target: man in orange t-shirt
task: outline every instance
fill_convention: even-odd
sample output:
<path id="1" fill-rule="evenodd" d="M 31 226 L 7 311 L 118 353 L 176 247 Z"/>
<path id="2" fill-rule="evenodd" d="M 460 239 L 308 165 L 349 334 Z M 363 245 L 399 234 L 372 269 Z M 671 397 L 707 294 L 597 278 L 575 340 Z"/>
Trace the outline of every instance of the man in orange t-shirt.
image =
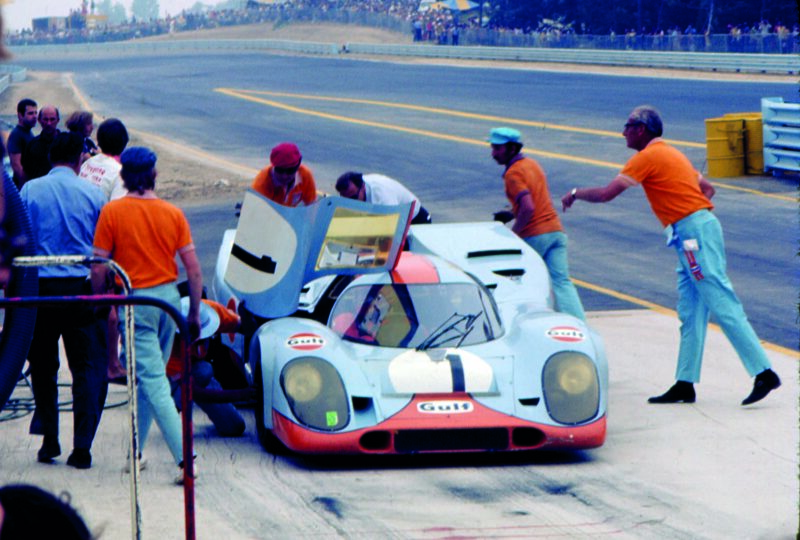
<path id="1" fill-rule="evenodd" d="M 121 176 L 128 194 L 106 204 L 100 214 L 94 235 L 93 250 L 95 256 L 113 259 L 127 274 L 130 280 L 132 296 L 147 296 L 162 300 L 176 309 L 180 309 L 180 295 L 177 287 L 178 269 L 175 259 L 177 254 L 183 264 L 188 282 L 190 302 L 187 318 L 193 338 L 199 335 L 200 323 L 199 313 L 202 288 L 202 270 L 194 245 L 189 224 L 182 210 L 157 196 L 154 190 L 157 174 L 155 153 L 145 147 L 131 147 L 121 154 Z M 178 467 L 177 484 L 184 480 L 182 423 L 171 396 L 171 390 L 165 371 L 176 329 L 175 322 L 157 306 L 137 305 L 133 311 L 135 356 L 137 374 L 139 445 L 140 453 L 144 447 L 154 418 Z M 104 294 L 109 280 L 109 268 L 103 263 L 92 265 L 91 277 L 95 294 Z"/>
<path id="2" fill-rule="evenodd" d="M 726 260 L 721 226 L 711 211 L 714 188 L 691 164 L 685 156 L 662 139 L 663 125 L 659 112 L 649 106 L 639 106 L 631 112 L 623 131 L 628 147 L 638 151 L 606 187 L 575 188 L 561 198 L 564 212 L 577 200 L 596 203 L 611 201 L 629 187 L 641 184 L 654 213 L 666 230 L 668 242 L 679 253 L 677 313 L 681 322 L 681 338 L 676 373 L 676 383 L 664 394 L 649 398 L 649 403 L 693 403 L 696 398 L 693 384 L 699 382 L 703 350 L 709 316 L 712 312 L 739 356 L 746 370 L 755 380 L 752 392 L 742 402 L 742 406 L 755 403 L 780 386 L 780 379 L 771 369 L 771 365 L 747 317 L 726 273 Z"/>
<path id="3" fill-rule="evenodd" d="M 577 291 L 569 276 L 567 253 L 567 237 L 552 203 L 544 171 L 536 161 L 522 154 L 521 134 L 517 130 L 507 127 L 491 129 L 488 141 L 491 145 L 493 159 L 499 164 L 505 166 L 504 179 L 506 196 L 511 204 L 514 221 L 512 230 L 534 249 L 544 260 L 550 276 L 557 310 L 585 320 L 585 313 Z"/>
<path id="4" fill-rule="evenodd" d="M 285 142 L 274 147 L 270 154 L 270 166 L 263 169 L 257 174 L 251 187 L 256 191 L 274 202 L 286 206 L 295 207 L 302 204 L 307 206 L 315 201 L 317 197 L 315 181 L 310 169 L 301 164 L 302 156 L 297 146 L 292 143 Z"/>

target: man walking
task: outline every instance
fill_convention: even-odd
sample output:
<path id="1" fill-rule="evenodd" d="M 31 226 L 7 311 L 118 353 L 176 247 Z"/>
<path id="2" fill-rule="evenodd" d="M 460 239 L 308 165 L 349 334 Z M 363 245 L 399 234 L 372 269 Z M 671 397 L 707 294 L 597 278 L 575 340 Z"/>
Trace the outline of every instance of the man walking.
<path id="1" fill-rule="evenodd" d="M 59 306 L 39 307 L 28 358 L 30 362 L 35 409 L 32 433 L 44 435 L 43 444 L 37 455 L 38 462 L 51 463 L 61 452 L 59 438 L 57 373 L 59 368 L 59 338 L 63 338 L 64 346 L 73 381 L 72 389 L 74 422 L 74 449 L 66 463 L 81 470 L 91 467 L 91 446 L 101 417 L 107 390 L 105 343 L 104 338 L 105 323 L 97 320 L 92 306 L 80 304 L 66 304 Z M 36 255 L 91 255 L 95 227 L 106 200 L 102 191 L 77 177 L 83 146 L 82 136 L 71 133 L 60 133 L 55 136 L 49 152 L 54 168 L 44 177 L 26 182 L 21 191 L 21 197 L 29 211 L 37 248 Z M 39 269 L 39 296 L 71 296 L 91 294 L 88 268 L 76 265 L 44 266 Z"/>
<path id="2" fill-rule="evenodd" d="M 180 309 L 180 298 L 177 285 L 178 271 L 176 256 L 180 257 L 189 285 L 190 307 L 187 314 L 192 342 L 200 333 L 199 307 L 202 288 L 202 272 L 186 217 L 180 208 L 158 198 L 155 191 L 157 174 L 155 153 L 144 147 L 127 148 L 120 157 L 122 179 L 128 192 L 125 196 L 110 202 L 102 210 L 95 233 L 93 252 L 98 257 L 111 258 L 128 272 L 133 296 L 155 297 Z M 144 449 L 151 424 L 155 420 L 178 467 L 177 483 L 184 482 L 183 444 L 181 420 L 173 402 L 165 368 L 175 335 L 175 322 L 157 306 L 137 306 L 134 312 L 134 340 L 138 390 L 138 415 L 140 451 Z M 104 294 L 109 278 L 109 268 L 102 263 L 92 266 L 92 281 L 95 293 Z"/>
<path id="3" fill-rule="evenodd" d="M 639 106 L 631 112 L 623 132 L 628 147 L 637 151 L 615 178 L 605 187 L 574 188 L 561 199 L 564 212 L 577 200 L 596 203 L 608 202 L 630 187 L 641 184 L 654 213 L 665 228 L 669 245 L 674 247 L 678 255 L 678 315 L 681 322 L 681 338 L 676 373 L 676 382 L 665 394 L 649 398 L 649 403 L 693 403 L 696 398 L 693 384 L 699 382 L 703 350 L 709 316 L 712 312 L 750 375 L 756 378 L 752 392 L 742 401 L 742 405 L 749 405 L 762 399 L 782 383 L 771 369 L 771 365 L 726 274 L 726 259 L 721 225 L 712 213 L 714 188 L 691 164 L 685 156 L 662 139 L 663 125 L 660 115 L 652 106 Z"/>
<path id="4" fill-rule="evenodd" d="M 544 171 L 537 162 L 521 153 L 523 145 L 519 131 L 506 127 L 492 129 L 488 139 L 491 145 L 493 159 L 499 164 L 505 166 L 504 179 L 506 196 L 511 204 L 515 221 L 511 229 L 534 249 L 544 260 L 550 276 L 557 310 L 585 321 L 585 313 L 576 289 L 569 277 L 567 250 L 567 237 L 552 203 Z"/>

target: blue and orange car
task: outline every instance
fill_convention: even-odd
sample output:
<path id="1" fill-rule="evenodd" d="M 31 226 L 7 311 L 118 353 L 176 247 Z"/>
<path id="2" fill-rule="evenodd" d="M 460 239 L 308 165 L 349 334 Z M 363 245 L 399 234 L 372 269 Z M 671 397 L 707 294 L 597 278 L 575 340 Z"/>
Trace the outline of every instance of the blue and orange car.
<path id="1" fill-rule="evenodd" d="M 359 218 L 375 209 L 358 207 L 364 203 L 331 197 L 321 202 L 330 206 L 332 219 L 309 227 L 324 231 L 312 244 L 306 265 L 325 272 L 294 277 L 296 303 L 275 310 L 284 293 L 266 301 L 253 276 L 236 275 L 236 264 L 246 272 L 280 271 L 282 248 L 262 246 L 264 231 L 277 230 L 263 222 L 265 214 L 270 222 L 300 210 L 279 208 L 265 200 L 249 201 L 262 209 L 241 213 L 260 234 L 243 233 L 244 226 L 226 232 L 220 250 L 213 290 L 217 300 L 237 308 L 243 318 L 243 333 L 222 338 L 244 360 L 257 395 L 256 423 L 260 441 L 268 450 L 283 446 L 300 454 L 405 454 L 439 452 L 523 451 L 543 449 L 587 449 L 603 445 L 606 434 L 608 380 L 607 363 L 601 339 L 581 320 L 553 310 L 548 273 L 540 257 L 505 226 L 496 222 L 408 225 L 404 209 L 395 209 L 396 230 L 376 239 L 370 231 L 391 228 L 366 226 Z M 294 221 L 309 224 L 307 214 Z M 288 230 L 291 217 L 282 226 Z"/>

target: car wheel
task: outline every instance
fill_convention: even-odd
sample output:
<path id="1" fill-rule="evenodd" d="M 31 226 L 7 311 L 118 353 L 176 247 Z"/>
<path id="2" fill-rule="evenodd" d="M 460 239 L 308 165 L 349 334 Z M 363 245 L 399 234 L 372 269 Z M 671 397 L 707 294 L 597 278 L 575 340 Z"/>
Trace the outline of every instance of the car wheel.
<path id="1" fill-rule="evenodd" d="M 2 334 L 0 338 L 0 411 L 4 408 L 20 377 L 27 355 L 34 329 L 37 308 L 13 308 L 5 310 Z M 5 231 L 7 241 L 17 238 L 24 238 L 28 239 L 21 251 L 23 255 L 29 256 L 35 254 L 31 221 L 26 208 L 13 182 L 8 175 L 3 175 L 4 190 L 6 202 Z M 16 267 L 11 270 L 10 279 L 5 291 L 5 298 L 32 296 L 38 296 L 38 269 L 34 267 Z"/>
<path id="2" fill-rule="evenodd" d="M 285 445 L 274 435 L 272 431 L 265 426 L 263 419 L 265 415 L 272 411 L 265 411 L 264 398 L 264 391 L 262 379 L 261 364 L 257 361 L 254 377 L 254 384 L 256 397 L 255 418 L 256 429 L 259 441 L 263 448 L 268 452 L 276 456 L 285 455 L 289 453 Z"/>

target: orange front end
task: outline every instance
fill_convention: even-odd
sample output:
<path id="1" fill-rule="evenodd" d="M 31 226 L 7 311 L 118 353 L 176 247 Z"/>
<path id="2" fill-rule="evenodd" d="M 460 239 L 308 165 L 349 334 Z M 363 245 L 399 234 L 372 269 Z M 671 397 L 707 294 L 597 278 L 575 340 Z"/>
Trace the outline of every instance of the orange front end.
<path id="1" fill-rule="evenodd" d="M 599 447 L 604 443 L 606 434 L 606 416 L 589 423 L 577 426 L 553 426 L 531 422 L 492 410 L 474 400 L 467 394 L 453 394 L 444 398 L 440 395 L 417 395 L 398 414 L 375 426 L 342 433 L 317 431 L 302 426 L 273 410 L 273 433 L 290 449 L 299 453 L 316 454 L 394 454 L 452 452 L 516 451 L 544 449 L 585 449 Z"/>

